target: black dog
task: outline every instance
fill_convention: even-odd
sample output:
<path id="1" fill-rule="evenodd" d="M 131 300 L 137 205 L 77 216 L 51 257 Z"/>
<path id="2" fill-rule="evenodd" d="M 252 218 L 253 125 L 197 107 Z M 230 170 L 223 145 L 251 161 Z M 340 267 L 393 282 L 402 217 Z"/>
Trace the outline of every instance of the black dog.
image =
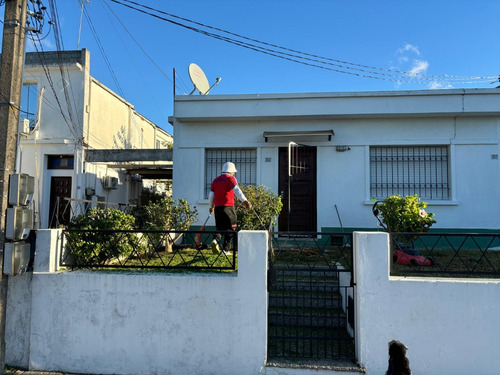
<path id="1" fill-rule="evenodd" d="M 385 375 L 411 375 L 411 371 L 409 367 L 409 361 L 406 357 L 406 346 L 398 341 L 394 340 L 389 343 L 389 362 L 388 369 Z"/>

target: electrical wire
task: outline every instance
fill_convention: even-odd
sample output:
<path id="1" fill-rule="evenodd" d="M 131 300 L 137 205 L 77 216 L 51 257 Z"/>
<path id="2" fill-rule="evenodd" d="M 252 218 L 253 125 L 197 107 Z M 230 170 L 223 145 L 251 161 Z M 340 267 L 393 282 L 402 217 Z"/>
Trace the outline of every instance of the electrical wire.
<path id="1" fill-rule="evenodd" d="M 91 19 L 85 7 L 84 8 L 84 14 L 95 40 L 102 55 L 106 65 L 110 73 L 112 79 L 115 84 L 120 96 L 125 97 L 122 89 L 116 76 L 102 44 L 98 35 Z"/>
<path id="2" fill-rule="evenodd" d="M 352 63 L 311 54 L 250 38 L 229 31 L 204 24 L 185 18 L 181 17 L 129 0 L 110 0 L 115 3 L 156 18 L 201 34 L 254 51 L 308 66 L 324 69 L 340 73 L 353 75 L 361 77 L 400 82 L 426 83 L 437 82 L 472 83 L 491 82 L 492 79 L 496 80 L 498 76 L 465 76 L 443 75 L 433 75 L 420 72 L 407 72 L 391 69 L 387 69 L 365 65 Z M 152 11 L 173 18 L 238 38 L 243 40 L 239 40 L 219 34 L 204 30 L 178 22 L 148 11 Z M 140 9 L 135 6 L 144 8 Z"/>
<path id="3" fill-rule="evenodd" d="M 52 21 L 54 25 L 53 31 L 57 49 L 58 63 L 60 73 L 63 84 L 63 90 L 65 98 L 69 118 L 75 130 L 80 127 L 78 123 L 75 119 L 73 112 L 73 106 L 69 97 L 68 86 L 64 83 L 68 82 L 71 87 L 70 78 L 66 78 L 66 70 L 63 64 L 61 51 L 65 50 L 64 49 L 63 42 L 59 32 L 60 27 L 59 23 L 59 19 L 56 5 L 54 0 L 49 0 L 52 17 Z M 74 96 L 73 98 L 73 104 L 74 102 Z"/>

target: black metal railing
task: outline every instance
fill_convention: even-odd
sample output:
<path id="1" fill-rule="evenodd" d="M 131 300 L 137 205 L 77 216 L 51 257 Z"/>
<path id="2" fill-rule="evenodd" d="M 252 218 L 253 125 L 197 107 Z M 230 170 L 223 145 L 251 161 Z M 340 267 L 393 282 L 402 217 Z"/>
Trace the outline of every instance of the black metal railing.
<path id="1" fill-rule="evenodd" d="M 337 360 L 354 360 L 354 296 L 353 273 L 352 234 L 336 233 L 296 233 L 277 232 L 271 233 L 272 243 L 269 259 L 269 276 L 268 280 L 269 298 L 268 335 L 268 363 L 288 362 L 309 364 L 313 362 L 317 364 L 326 363 Z"/>
<path id="2" fill-rule="evenodd" d="M 352 256 L 352 233 L 333 233 L 311 232 L 304 233 L 294 232 L 271 232 L 271 241 L 270 262 L 273 264 L 283 264 L 289 267 L 298 266 L 298 265 L 313 268 L 317 266 L 325 266 L 334 269 L 338 269 L 340 265 L 348 270 L 352 270 L 353 259 Z"/>
<path id="3" fill-rule="evenodd" d="M 65 229 L 62 233 L 60 266 L 75 269 L 83 268 L 90 269 L 103 268 L 126 269 L 173 269 L 206 270 L 237 270 L 237 236 L 235 232 L 213 231 L 205 231 L 201 232 L 193 231 L 119 230 L 75 230 Z M 212 249 L 211 242 L 217 237 L 218 249 Z"/>
<path id="4" fill-rule="evenodd" d="M 500 233 L 427 233 L 391 233 L 392 256 L 391 263 L 391 275 L 414 275 L 444 277 L 472 277 L 476 278 L 487 277 L 500 277 Z"/>

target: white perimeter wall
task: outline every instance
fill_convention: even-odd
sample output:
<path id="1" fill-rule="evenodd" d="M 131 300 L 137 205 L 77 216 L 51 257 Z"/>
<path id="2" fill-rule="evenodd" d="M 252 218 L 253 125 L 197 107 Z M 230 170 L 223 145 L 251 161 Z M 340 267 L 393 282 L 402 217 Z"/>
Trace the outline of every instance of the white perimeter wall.
<path id="1" fill-rule="evenodd" d="M 231 374 L 253 374 L 259 372 L 266 359 L 267 303 L 267 232 L 252 232 L 251 237 L 244 232 L 239 233 L 239 270 L 233 274 L 185 274 L 179 275 L 146 273 L 124 274 L 81 271 L 56 273 L 38 272 L 13 278 L 9 297 L 6 362 L 12 365 L 23 366 L 35 370 L 51 370 L 80 373 L 119 374 Z M 29 316 L 31 311 L 31 326 L 29 330 Z M 29 355 L 21 352 L 29 349 Z M 31 290 L 31 305 L 28 297 Z"/>
<path id="2" fill-rule="evenodd" d="M 37 241 L 52 244 L 37 248 L 35 268 L 44 270 L 9 278 L 6 336 L 6 364 L 38 370 L 54 370 L 78 373 L 123 374 L 235 374 L 303 375 L 324 373 L 315 369 L 305 370 L 266 367 L 267 309 L 266 273 L 267 269 L 266 232 L 239 232 L 239 269 L 237 274 L 193 275 L 165 275 L 150 273 L 54 272 L 57 268 L 54 255 L 42 256 L 38 253 L 57 247 L 57 231 L 40 231 Z M 383 375 L 387 368 L 388 342 L 396 338 L 408 346 L 408 356 L 413 375 L 481 375 L 498 374 L 500 361 L 498 312 L 500 308 L 500 280 L 406 278 L 389 276 L 389 236 L 384 233 L 355 232 L 354 237 L 356 293 L 356 356 L 368 375 Z"/>
<path id="3" fill-rule="evenodd" d="M 500 308 L 500 282 L 496 280 L 440 279 L 389 277 L 389 253 L 388 249 L 389 237 L 386 233 L 363 233 L 357 232 L 354 239 L 357 288 L 356 309 L 358 339 L 357 344 L 358 360 L 369 369 L 368 374 L 384 374 L 387 369 L 388 349 L 388 342 L 394 339 L 402 342 L 409 348 L 407 355 L 413 375 L 472 375 L 499 374 L 500 360 L 498 312 Z"/>

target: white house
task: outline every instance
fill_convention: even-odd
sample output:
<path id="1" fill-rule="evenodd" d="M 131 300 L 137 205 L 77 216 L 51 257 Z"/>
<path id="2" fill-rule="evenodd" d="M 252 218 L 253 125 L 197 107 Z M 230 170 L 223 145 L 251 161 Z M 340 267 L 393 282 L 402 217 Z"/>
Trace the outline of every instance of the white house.
<path id="1" fill-rule="evenodd" d="M 166 149 L 172 144 L 172 136 L 135 111 L 133 106 L 90 75 L 90 54 L 87 49 L 75 51 L 27 53 L 25 58 L 17 167 L 17 172 L 26 173 L 35 177 L 34 209 L 36 228 L 55 227 L 68 221 L 71 213 L 78 213 L 88 201 L 128 204 L 131 199 L 137 198 L 142 186 L 142 178 L 171 178 L 172 161 L 158 156 L 154 157 L 155 162 L 146 163 L 140 154 L 133 159 L 119 158 L 120 151 Z M 107 150 L 105 156 L 94 153 L 100 150 Z M 71 198 L 71 206 L 65 198 Z"/>
<path id="2" fill-rule="evenodd" d="M 498 158 L 500 131 L 500 89 L 453 89 L 446 90 L 246 95 L 175 96 L 173 122 L 174 130 L 174 176 L 183 176 L 172 181 L 174 198 L 185 198 L 202 213 L 208 210 L 207 199 L 210 182 L 219 173 L 224 162 L 233 160 L 238 170 L 236 176 L 241 184 L 265 185 L 283 196 L 284 207 L 277 229 L 287 231 L 333 231 L 377 228 L 377 222 L 371 211 L 373 202 L 397 193 L 403 196 L 416 194 L 429 204 L 428 211 L 435 213 L 437 222 L 432 229 L 498 230 L 500 225 L 500 162 Z M 200 222 L 207 217 L 201 213 Z"/>

